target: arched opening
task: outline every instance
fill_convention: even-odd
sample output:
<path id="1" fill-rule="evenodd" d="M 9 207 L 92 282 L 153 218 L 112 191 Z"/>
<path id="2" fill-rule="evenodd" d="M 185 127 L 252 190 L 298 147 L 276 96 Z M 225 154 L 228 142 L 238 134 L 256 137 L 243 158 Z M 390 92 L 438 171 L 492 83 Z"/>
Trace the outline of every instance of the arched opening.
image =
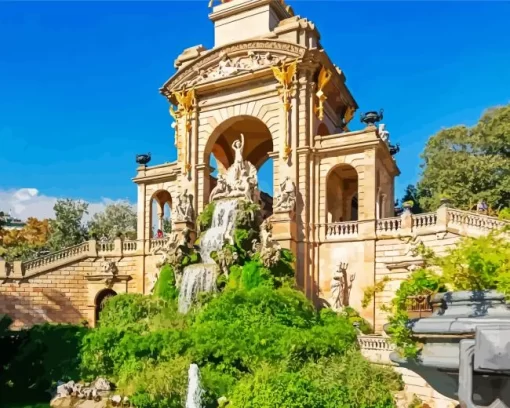
<path id="1" fill-rule="evenodd" d="M 240 139 L 240 134 L 244 134 L 244 141 L 243 158 L 255 166 L 258 172 L 259 189 L 264 208 L 272 214 L 273 178 L 273 160 L 268 156 L 273 150 L 273 141 L 271 133 L 265 124 L 259 119 L 251 116 L 241 115 L 227 120 L 217 127 L 207 142 L 204 153 L 204 162 L 209 164 L 214 170 L 205 176 L 210 177 L 209 189 L 204 188 L 204 203 L 208 203 L 210 192 L 215 186 L 218 175 L 224 173 L 234 163 L 234 152 L 231 144 Z"/>
<path id="2" fill-rule="evenodd" d="M 166 190 L 158 190 L 152 195 L 150 206 L 151 211 L 150 220 L 150 229 L 149 234 L 150 238 L 158 237 L 159 230 L 163 234 L 166 229 L 171 228 L 171 209 L 172 201 L 170 193 Z"/>
<path id="3" fill-rule="evenodd" d="M 358 220 L 358 175 L 356 171 L 352 166 L 345 164 L 340 164 L 332 169 L 329 173 L 326 179 L 326 189 L 327 223 L 350 221 Z"/>
<path id="4" fill-rule="evenodd" d="M 110 298 L 117 295 L 117 294 L 114 290 L 110 289 L 105 289 L 101 291 L 96 295 L 95 304 L 95 321 L 96 325 L 98 324 L 100 317 L 100 312 L 103 310 L 106 303 Z"/>

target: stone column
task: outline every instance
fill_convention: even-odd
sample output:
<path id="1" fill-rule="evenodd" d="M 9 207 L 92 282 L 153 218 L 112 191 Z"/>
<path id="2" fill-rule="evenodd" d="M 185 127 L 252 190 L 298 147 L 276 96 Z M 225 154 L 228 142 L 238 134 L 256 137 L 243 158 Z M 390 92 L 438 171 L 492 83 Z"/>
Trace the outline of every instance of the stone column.
<path id="1" fill-rule="evenodd" d="M 164 208 L 164 203 L 162 206 L 159 202 L 158 204 L 158 229 L 163 230 Z"/>
<path id="2" fill-rule="evenodd" d="M 138 184 L 137 208 L 137 239 L 142 241 L 146 239 L 145 232 L 146 208 L 146 188 L 145 184 Z"/>

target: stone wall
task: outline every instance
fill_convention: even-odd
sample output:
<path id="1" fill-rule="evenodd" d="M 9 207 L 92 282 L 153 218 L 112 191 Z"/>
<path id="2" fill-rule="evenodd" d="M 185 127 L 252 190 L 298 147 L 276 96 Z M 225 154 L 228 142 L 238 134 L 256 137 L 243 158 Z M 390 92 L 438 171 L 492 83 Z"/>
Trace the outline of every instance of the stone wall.
<path id="1" fill-rule="evenodd" d="M 118 241 L 108 244 L 97 244 L 94 240 L 32 261 L 10 265 L 2 261 L 0 265 L 0 314 L 8 314 L 14 321 L 12 328 L 20 329 L 47 322 L 79 324 L 86 322 L 90 327 L 96 324 L 96 308 L 102 292 L 109 289 L 117 294 L 126 293 L 143 293 L 146 286 L 144 279 L 144 263 L 147 263 L 154 268 L 153 256 L 145 256 L 141 253 L 123 254 L 122 247 L 128 251 L 134 247 L 127 242 Z M 113 265 L 112 269 L 108 269 L 108 265 Z"/>
<path id="2" fill-rule="evenodd" d="M 389 280 L 386 284 L 383 291 L 375 295 L 375 306 L 376 324 L 374 328 L 376 332 L 382 332 L 383 326 L 387 321 L 387 313 L 381 310 L 381 306 L 389 304 L 393 298 L 402 281 L 406 279 L 413 269 L 422 263 L 421 257 L 416 257 L 414 252 L 418 245 L 422 244 L 431 249 L 438 255 L 444 255 L 449 249 L 454 247 L 461 237 L 454 233 L 450 232 L 438 233 L 425 231 L 423 235 L 419 235 L 397 238 L 383 239 L 376 241 L 376 258 L 375 281 L 376 283 L 389 276 Z"/>

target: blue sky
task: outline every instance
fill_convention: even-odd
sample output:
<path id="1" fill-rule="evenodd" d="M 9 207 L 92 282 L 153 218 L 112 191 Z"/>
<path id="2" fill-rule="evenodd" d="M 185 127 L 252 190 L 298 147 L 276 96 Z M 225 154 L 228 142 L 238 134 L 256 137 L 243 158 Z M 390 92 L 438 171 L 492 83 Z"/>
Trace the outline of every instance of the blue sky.
<path id="1" fill-rule="evenodd" d="M 94 202 L 123 199 L 136 201 L 136 187 L 130 180 L 135 174 L 135 153 L 151 151 L 154 164 L 176 160 L 167 103 L 157 90 L 174 72 L 173 61 L 186 48 L 200 43 L 209 49 L 213 44 L 213 25 L 208 19 L 207 0 L 200 1 L 124 2 L 0 2 L 0 205 L 12 205 L 8 198 L 19 189 L 32 188 L 46 198 L 63 197 L 79 198 Z M 486 107 L 510 103 L 510 34 L 508 30 L 509 2 L 348 2 L 288 1 L 298 14 L 314 22 L 322 35 L 322 43 L 332 59 L 346 74 L 347 82 L 362 111 L 385 108 L 385 119 L 392 141 L 401 145 L 398 163 L 402 173 L 397 182 L 398 194 L 419 176 L 419 155 L 427 138 L 441 128 L 458 124 L 474 124 Z M 362 127 L 356 115 L 352 128 Z"/>

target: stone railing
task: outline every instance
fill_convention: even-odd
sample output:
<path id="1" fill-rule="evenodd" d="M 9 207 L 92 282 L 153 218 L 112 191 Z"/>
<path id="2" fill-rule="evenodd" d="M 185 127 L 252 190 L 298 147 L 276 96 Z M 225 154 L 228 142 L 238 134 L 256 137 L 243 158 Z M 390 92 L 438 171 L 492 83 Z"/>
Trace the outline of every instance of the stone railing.
<path id="1" fill-rule="evenodd" d="M 490 216 L 443 207 L 435 212 L 416 214 L 406 211 L 399 217 L 384 218 L 375 220 L 343 222 L 319 225 L 322 237 L 327 241 L 355 239 L 361 237 L 369 239 L 374 236 L 373 227 L 375 221 L 375 237 L 383 238 L 404 236 L 417 233 L 422 234 L 437 233 L 450 231 L 462 235 L 478 235 L 510 225 L 510 221 L 504 221 Z"/>
<path id="2" fill-rule="evenodd" d="M 63 261 L 73 260 L 77 258 L 79 259 L 88 256 L 95 242 L 96 241 L 87 241 L 75 246 L 69 247 L 59 251 L 28 261 L 22 263 L 22 269 L 24 276 L 36 270 L 59 264 Z"/>
<path id="3" fill-rule="evenodd" d="M 510 222 L 498 219 L 498 218 L 475 213 L 454 209 L 448 209 L 448 224 L 453 225 L 478 229 L 488 231 L 499 229 L 504 227 L 510 225 Z"/>
<path id="4" fill-rule="evenodd" d="M 154 239 L 150 239 L 149 242 L 149 252 L 151 252 L 151 253 L 163 247 L 166 243 L 168 239 L 169 238 L 158 238 Z"/>
<path id="5" fill-rule="evenodd" d="M 325 225 L 326 235 L 326 239 L 332 239 L 346 237 L 352 237 L 357 236 L 358 232 L 358 221 L 353 221 L 351 222 L 343 222 L 328 224 Z"/>
<path id="6" fill-rule="evenodd" d="M 413 229 L 424 228 L 435 226 L 437 222 L 438 217 L 436 212 L 432 212 L 434 213 L 426 213 L 422 214 L 412 215 L 412 225 Z"/>
<path id="7" fill-rule="evenodd" d="M 136 252 L 138 248 L 138 241 L 134 240 L 124 240 L 122 244 L 122 248 L 123 252 L 127 252 L 131 253 L 132 252 Z"/>
<path id="8" fill-rule="evenodd" d="M 394 351 L 394 346 L 390 343 L 389 338 L 377 335 L 359 335 L 357 338 L 360 349 L 365 350 Z"/>
<path id="9" fill-rule="evenodd" d="M 108 257 L 121 257 L 125 255 L 135 255 L 142 252 L 144 246 L 142 241 L 130 240 L 123 240 L 119 238 L 112 241 L 100 242 L 93 240 L 87 241 L 77 245 L 69 247 L 59 251 L 24 262 L 18 261 L 8 263 L 4 261 L 0 261 L 0 279 L 21 279 L 53 269 L 60 267 L 67 264 L 89 258 Z M 166 240 L 162 239 L 157 242 L 162 245 Z"/>
<path id="10" fill-rule="evenodd" d="M 401 217 L 392 217 L 390 218 L 385 218 L 377 220 L 376 229 L 379 232 L 393 232 L 398 230 L 401 229 L 401 225 L 402 221 Z"/>
<path id="11" fill-rule="evenodd" d="M 392 364 L 389 358 L 390 353 L 396 349 L 390 342 L 389 338 L 377 335 L 359 335 L 357 338 L 361 353 L 366 358 L 370 361 L 375 363 L 384 364 Z"/>

